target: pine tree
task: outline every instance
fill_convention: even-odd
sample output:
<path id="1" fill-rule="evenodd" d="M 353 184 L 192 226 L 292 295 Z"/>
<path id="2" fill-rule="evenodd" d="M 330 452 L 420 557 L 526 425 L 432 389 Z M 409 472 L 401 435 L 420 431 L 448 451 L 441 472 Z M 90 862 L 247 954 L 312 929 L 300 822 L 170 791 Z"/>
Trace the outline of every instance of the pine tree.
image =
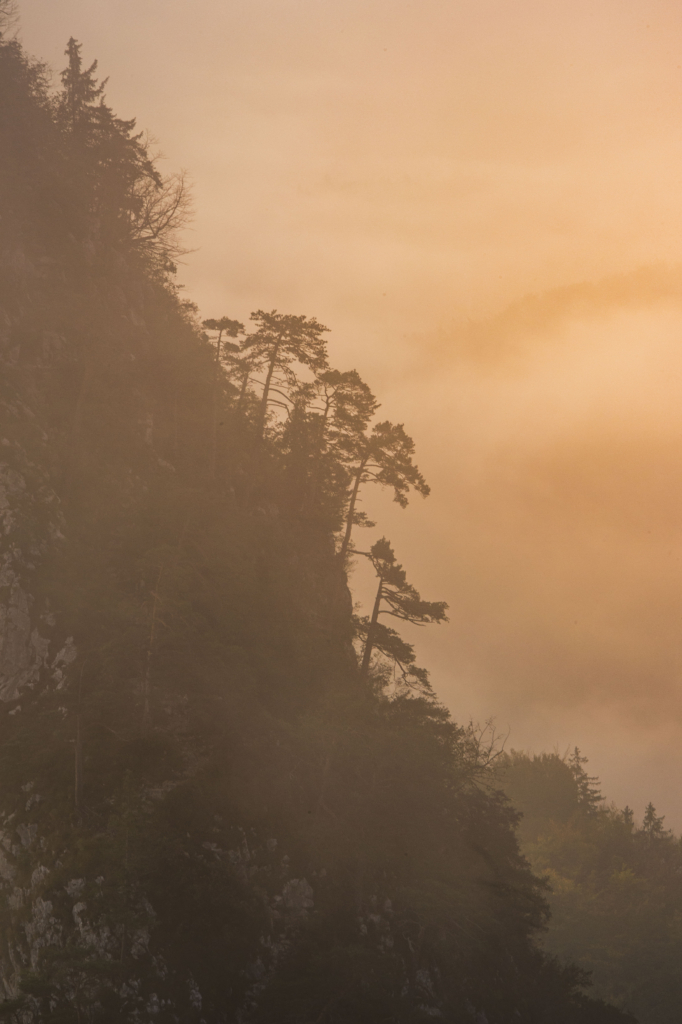
<path id="1" fill-rule="evenodd" d="M 575 747 L 567 762 L 577 787 L 579 804 L 589 813 L 593 813 L 602 799 L 599 788 L 595 784 L 599 780 L 595 777 L 589 776 L 583 766 L 588 763 L 588 758 L 582 756 L 579 748 Z"/>
<path id="2" fill-rule="evenodd" d="M 71 37 L 67 46 L 68 65 L 61 74 L 62 90 L 56 101 L 56 121 L 62 132 L 68 167 L 68 178 L 74 194 L 86 199 L 89 218 L 79 229 L 92 245 L 106 241 L 125 245 L 132 251 L 137 251 L 153 269 L 165 273 L 176 271 L 175 260 L 187 251 L 178 241 L 177 232 L 186 222 L 190 213 L 190 198 L 184 173 L 162 177 L 156 168 L 142 132 L 135 133 L 136 121 L 119 119 L 104 101 L 107 79 L 100 82 L 96 79 L 97 60 L 84 69 L 81 53 L 82 45 Z"/>
<path id="3" fill-rule="evenodd" d="M 340 561 L 344 561 L 349 549 L 353 525 L 357 523 L 356 505 L 361 486 L 370 480 L 394 489 L 394 500 L 403 508 L 407 507 L 410 488 L 415 488 L 424 498 L 429 495 L 430 489 L 412 459 L 414 452 L 414 442 L 406 433 L 402 424 L 393 424 L 386 421 L 375 425 L 369 435 L 365 435 L 357 445 L 353 445 L 351 450 L 356 460 L 352 472 L 352 487 L 349 497 L 345 531 L 339 555 Z"/>
<path id="4" fill-rule="evenodd" d="M 309 319 L 302 315 L 279 314 L 276 310 L 269 312 L 259 310 L 251 314 L 251 318 L 257 325 L 257 330 L 247 336 L 242 345 L 242 351 L 249 354 L 267 370 L 256 420 L 255 434 L 257 441 L 261 441 L 264 433 L 268 406 L 272 399 L 271 394 L 277 387 L 292 390 L 299 384 L 291 364 L 296 362 L 315 371 L 323 371 L 327 365 L 326 343 L 321 335 L 329 330 L 314 318 Z"/>
<path id="5" fill-rule="evenodd" d="M 237 338 L 244 330 L 244 325 L 240 322 L 224 316 L 219 319 L 208 319 L 203 321 L 202 325 L 205 329 L 217 332 L 213 394 L 212 429 L 211 447 L 209 469 L 211 479 L 215 480 L 216 472 L 217 434 L 219 407 L 219 392 L 222 373 L 221 354 L 221 348 L 223 333 L 229 338 Z M 226 341 L 223 348 L 229 352 L 239 352 L 239 345 Z"/>
<path id="6" fill-rule="evenodd" d="M 342 372 L 335 369 L 328 369 L 317 375 L 313 389 L 314 398 L 309 409 L 316 420 L 314 430 L 316 435 L 315 450 L 306 499 L 306 508 L 311 509 L 316 503 L 326 464 L 328 471 L 334 471 L 332 466 L 346 466 L 349 454 L 355 453 L 379 404 L 369 388 L 360 377 L 356 370 Z"/>
<path id="7" fill-rule="evenodd" d="M 365 641 L 361 669 L 363 676 L 368 674 L 372 653 L 376 648 L 396 663 L 405 674 L 414 661 L 412 646 L 404 643 L 395 631 L 379 622 L 379 615 L 387 615 L 413 625 L 422 625 L 447 621 L 446 611 L 448 606 L 445 602 L 430 602 L 422 600 L 417 590 L 408 582 L 403 567 L 398 563 L 389 541 L 384 536 L 374 544 L 368 554 L 378 577 L 378 585 L 371 617 L 364 622 Z M 424 670 L 419 670 L 425 682 Z"/>
<path id="8" fill-rule="evenodd" d="M 63 90 L 58 100 L 58 117 L 64 129 L 73 136 L 81 136 L 87 141 L 95 129 L 100 113 L 98 108 L 102 104 L 107 80 L 99 83 L 94 76 L 99 63 L 95 60 L 88 69 L 84 69 L 81 55 L 82 45 L 71 36 L 65 53 L 68 58 L 68 64 L 61 74 Z"/>
<path id="9" fill-rule="evenodd" d="M 660 816 L 656 814 L 656 809 L 650 801 L 645 810 L 641 831 L 645 835 L 651 839 L 658 838 L 667 834 L 663 826 L 664 816 Z"/>

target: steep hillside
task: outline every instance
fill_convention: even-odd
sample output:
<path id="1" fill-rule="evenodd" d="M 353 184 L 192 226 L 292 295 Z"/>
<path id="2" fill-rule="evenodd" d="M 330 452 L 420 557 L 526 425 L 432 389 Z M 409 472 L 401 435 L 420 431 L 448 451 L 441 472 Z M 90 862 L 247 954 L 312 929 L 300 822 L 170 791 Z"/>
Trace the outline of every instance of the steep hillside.
<path id="1" fill-rule="evenodd" d="M 14 1021 L 414 1022 L 435 1017 L 454 1022 L 619 1022 L 630 1018 L 582 995 L 582 976 L 541 954 L 535 940 L 547 916 L 541 887 L 517 849 L 514 811 L 487 783 L 487 766 L 475 734 L 454 724 L 435 700 L 409 646 L 374 617 L 356 621 L 346 579 L 358 489 L 378 479 L 404 504 L 412 490 L 429 491 L 412 461 L 411 441 L 399 425 L 371 423 L 377 404 L 357 375 L 329 370 L 321 325 L 304 317 L 258 312 L 250 335 L 235 320 L 206 321 L 209 337 L 171 282 L 185 197 L 181 179 L 161 180 L 131 122 L 117 120 L 72 40 L 60 92 L 49 93 L 42 70 L 13 41 L 0 45 L 0 505 L 3 527 L 0 568 L 1 965 L 5 1017 Z M 409 615 L 439 622 L 444 606 L 420 600 L 386 543 L 373 549 L 380 586 Z M 365 665 L 354 654 L 358 636 L 364 639 Z"/>

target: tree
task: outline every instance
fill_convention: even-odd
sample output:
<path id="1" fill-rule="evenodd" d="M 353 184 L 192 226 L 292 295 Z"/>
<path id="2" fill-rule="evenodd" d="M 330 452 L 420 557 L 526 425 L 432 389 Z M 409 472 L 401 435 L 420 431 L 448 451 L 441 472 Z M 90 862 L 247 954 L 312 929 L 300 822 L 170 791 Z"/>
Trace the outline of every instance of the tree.
<path id="1" fill-rule="evenodd" d="M 175 272 L 177 260 L 192 251 L 180 243 L 178 233 L 190 220 L 192 212 L 191 196 L 186 173 L 182 171 L 159 178 L 143 175 L 135 181 L 132 193 L 134 201 L 130 223 L 130 236 L 135 247 L 147 257 L 147 261 L 157 270 Z"/>
<path id="2" fill-rule="evenodd" d="M 352 486 L 349 499 L 345 531 L 339 555 L 340 561 L 344 561 L 349 548 L 352 530 L 357 521 L 356 507 L 359 491 L 363 483 L 370 481 L 394 488 L 394 499 L 403 509 L 408 503 L 408 494 L 411 486 L 425 498 L 430 493 L 430 489 L 412 459 L 414 452 L 414 442 L 406 433 L 402 424 L 395 424 L 385 421 L 374 426 L 369 436 L 364 435 L 359 443 L 351 446 L 351 454 L 356 460 L 352 472 Z"/>
<path id="3" fill-rule="evenodd" d="M 61 75 L 63 89 L 56 100 L 56 120 L 63 133 L 69 165 L 69 177 L 73 190 L 84 193 L 88 201 L 90 220 L 82 229 L 92 239 L 107 238 L 111 241 L 124 243 L 141 254 L 151 269 L 164 273 L 175 272 L 175 259 L 189 251 L 179 244 L 177 233 L 190 216 L 190 196 L 184 172 L 163 177 L 156 168 L 143 133 L 134 133 L 136 121 L 119 119 L 104 101 L 106 81 L 96 80 L 97 60 L 84 69 L 81 54 L 82 45 L 71 37 L 67 46 L 68 65 Z"/>
<path id="4" fill-rule="evenodd" d="M 641 832 L 650 839 L 658 838 L 662 836 L 671 835 L 664 828 L 663 824 L 665 816 L 660 816 L 656 814 L 656 810 L 652 802 L 649 802 L 645 810 Z"/>
<path id="5" fill-rule="evenodd" d="M 567 761 L 577 788 L 578 798 L 582 808 L 589 813 L 594 813 L 602 799 L 599 787 L 594 785 L 599 779 L 587 774 L 584 765 L 588 762 L 588 758 L 582 756 L 579 748 L 575 747 L 573 752 Z"/>
<path id="6" fill-rule="evenodd" d="M 238 417 L 243 417 L 249 385 L 253 380 L 252 374 L 262 369 L 262 363 L 255 353 L 239 351 L 239 354 L 230 354 L 228 358 L 229 367 L 228 374 L 237 379 L 238 396 L 235 410 Z"/>
<path id="7" fill-rule="evenodd" d="M 266 375 L 256 421 L 256 437 L 258 441 L 262 440 L 271 393 L 278 386 L 295 387 L 298 382 L 291 366 L 292 362 L 297 362 L 315 371 L 323 371 L 327 365 L 326 343 L 321 335 L 329 330 L 314 318 L 303 316 L 280 314 L 275 310 L 267 312 L 259 310 L 251 314 L 251 318 L 257 325 L 257 330 L 247 336 L 242 345 L 242 351 L 249 354 L 267 368 Z"/>
<path id="8" fill-rule="evenodd" d="M 330 459 L 336 464 L 345 462 L 349 452 L 356 451 L 365 433 L 370 420 L 379 405 L 370 389 L 362 380 L 356 370 L 342 372 L 335 369 L 327 369 L 317 375 L 313 388 L 314 399 L 311 403 L 311 412 L 317 420 L 315 432 L 315 452 L 309 481 L 306 505 L 309 509 L 316 504 L 325 462 Z"/>
<path id="9" fill-rule="evenodd" d="M 585 798 L 585 779 L 589 780 L 589 789 L 598 791 L 598 780 L 586 774 L 586 759 L 576 750 L 569 757 L 552 754 L 530 755 L 515 751 L 501 756 L 496 778 L 522 818 L 518 828 L 519 843 L 535 874 L 547 877 L 551 885 L 550 902 L 551 922 L 541 945 L 563 962 L 574 962 L 591 974 L 595 995 L 635 1014 L 640 1024 L 677 1024 L 682 997 L 682 979 L 679 968 L 682 945 L 679 923 L 682 913 L 682 843 L 666 829 L 651 803 L 647 806 L 641 827 L 635 827 L 632 808 L 601 803 L 597 807 Z"/>
<path id="10" fill-rule="evenodd" d="M 210 477 L 215 480 L 216 468 L 217 435 L 220 377 L 221 379 L 221 346 L 223 333 L 229 338 L 237 338 L 244 330 L 244 325 L 240 322 L 224 316 L 219 319 L 208 319 L 203 321 L 202 325 L 205 329 L 218 332 L 216 347 L 213 395 L 212 437 L 210 463 Z M 225 347 L 229 352 L 239 352 L 239 345 L 225 341 Z"/>
<path id="11" fill-rule="evenodd" d="M 366 624 L 366 636 L 360 673 L 367 676 L 373 649 L 379 649 L 398 664 L 405 674 L 407 665 L 413 664 L 414 656 L 411 646 L 404 643 L 395 631 L 379 623 L 379 615 L 387 615 L 415 625 L 448 621 L 446 613 L 448 607 L 445 602 L 430 602 L 422 600 L 418 592 L 407 580 L 405 571 L 397 561 L 389 541 L 384 536 L 372 546 L 368 555 L 375 569 L 379 581 L 372 613 Z M 418 670 L 425 681 L 423 670 Z"/>
<path id="12" fill-rule="evenodd" d="M 342 372 L 335 369 L 327 369 L 317 375 L 315 382 L 319 403 L 315 410 L 320 418 L 320 437 L 322 446 L 326 443 L 328 436 L 338 441 L 339 436 L 348 433 L 358 438 L 362 437 L 372 416 L 379 405 L 370 389 L 362 380 L 356 370 Z"/>
<path id="13" fill-rule="evenodd" d="M 228 337 L 235 338 L 245 330 L 244 325 L 240 322 L 224 316 L 219 319 L 209 319 L 202 321 L 202 325 L 206 330 L 218 331 L 218 337 L 216 341 L 216 366 L 220 366 L 222 335 L 224 334 Z M 231 343 L 226 343 L 226 350 L 234 352 L 239 352 L 239 346 Z"/>
<path id="14" fill-rule="evenodd" d="M 0 0 L 0 42 L 15 25 L 18 15 L 16 0 Z"/>
<path id="15" fill-rule="evenodd" d="M 98 108 L 103 101 L 107 80 L 99 83 L 94 75 L 99 63 L 95 60 L 87 70 L 83 68 L 81 52 L 83 46 L 72 37 L 68 41 L 65 53 L 69 61 L 67 67 L 60 73 L 63 89 L 58 99 L 57 112 L 58 118 L 64 129 L 74 136 L 81 135 L 87 139 L 101 116 Z"/>

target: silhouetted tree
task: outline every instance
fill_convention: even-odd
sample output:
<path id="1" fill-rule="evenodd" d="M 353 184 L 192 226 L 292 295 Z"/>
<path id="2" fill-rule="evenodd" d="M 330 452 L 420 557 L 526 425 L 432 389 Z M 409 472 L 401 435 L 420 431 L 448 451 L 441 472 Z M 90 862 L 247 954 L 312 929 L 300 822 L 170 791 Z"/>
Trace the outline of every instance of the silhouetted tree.
<path id="1" fill-rule="evenodd" d="M 345 531 L 339 555 L 344 561 L 349 548 L 353 526 L 356 522 L 356 507 L 359 491 L 363 483 L 370 481 L 394 488 L 394 499 L 403 509 L 408 503 L 409 488 L 414 488 L 424 497 L 428 496 L 430 489 L 412 459 L 414 452 L 414 442 L 406 433 L 402 424 L 395 424 L 385 421 L 374 426 L 369 436 L 364 435 L 354 450 L 355 462 L 352 472 L 352 486 L 349 498 Z"/>
<path id="2" fill-rule="evenodd" d="M 669 835 L 664 828 L 663 824 L 664 820 L 664 816 L 657 815 L 653 803 L 649 802 L 646 807 L 642 825 L 642 833 L 651 839 L 658 838 L 665 835 Z"/>
<path id="3" fill-rule="evenodd" d="M 84 69 L 81 54 L 82 45 L 71 37 L 67 46 L 68 64 L 61 76 L 63 87 L 56 104 L 56 119 L 65 139 L 71 189 L 86 196 L 89 204 L 89 222 L 80 228 L 92 242 L 123 242 L 144 257 L 152 269 L 163 272 L 174 272 L 176 258 L 189 251 L 178 242 L 177 232 L 188 220 L 191 203 L 184 173 L 162 177 L 156 168 L 143 133 L 134 133 L 136 121 L 119 119 L 103 99 L 107 80 L 100 82 L 96 79 L 97 60 Z"/>
<path id="4" fill-rule="evenodd" d="M 587 757 L 582 756 L 579 748 L 575 747 L 567 762 L 576 784 L 580 803 L 588 812 L 594 812 L 602 799 L 599 787 L 594 785 L 599 781 L 596 777 L 588 775 L 584 767 L 588 761 Z"/>
<path id="5" fill-rule="evenodd" d="M 61 73 L 63 91 L 59 97 L 57 106 L 58 118 L 63 128 L 73 136 L 82 135 L 88 142 L 90 135 L 94 132 L 100 116 L 99 105 L 103 100 L 106 81 L 99 83 L 95 77 L 98 64 L 96 60 L 88 68 L 84 69 L 81 55 L 82 45 L 72 37 L 68 41 L 65 53 L 69 60 L 67 67 Z"/>
<path id="6" fill-rule="evenodd" d="M 335 369 L 329 369 L 318 374 L 311 390 L 310 411 L 315 421 L 313 429 L 315 436 L 313 455 L 305 507 L 311 509 L 315 506 L 326 463 L 329 468 L 345 466 L 360 445 L 370 420 L 379 405 L 371 391 L 355 370 L 343 372 Z"/>
<path id="7" fill-rule="evenodd" d="M 518 828 L 520 846 L 536 874 L 550 876 L 552 889 L 550 897 L 551 923 L 542 946 L 565 963 L 572 960 L 591 973 L 595 995 L 635 1014 L 640 1024 L 677 1024 L 682 997 L 682 980 L 679 969 L 682 941 L 679 925 L 682 913 L 682 842 L 666 828 L 651 802 L 647 805 L 640 828 L 635 825 L 632 808 L 593 802 L 599 791 L 598 780 L 586 773 L 587 759 L 574 749 L 572 755 L 505 753 L 498 759 L 497 776 L 500 785 L 522 816 Z"/>
<path id="8" fill-rule="evenodd" d="M 192 251 L 181 244 L 177 234 L 191 220 L 192 206 L 187 174 L 183 171 L 158 178 L 145 174 L 137 178 L 133 187 L 134 206 L 130 224 L 131 239 L 137 249 L 146 256 L 148 262 L 157 270 L 175 272 L 177 260 Z"/>
<path id="9" fill-rule="evenodd" d="M 208 319 L 203 321 L 202 325 L 205 329 L 218 332 L 216 344 L 213 397 L 212 434 L 210 462 L 210 477 L 215 480 L 216 470 L 217 433 L 219 410 L 219 397 L 221 377 L 221 348 L 223 333 L 229 338 L 237 338 L 244 330 L 244 325 L 240 322 L 225 316 L 219 319 Z M 239 352 L 239 345 L 226 341 L 223 346 L 228 352 Z"/>
<path id="10" fill-rule="evenodd" d="M 4 38 L 14 25 L 17 17 L 17 7 L 16 0 L 0 0 L 0 41 Z"/>
<path id="11" fill-rule="evenodd" d="M 378 585 L 372 613 L 366 625 L 366 636 L 361 667 L 362 674 L 367 675 L 373 650 L 379 648 L 403 668 L 414 661 L 412 647 L 403 642 L 395 631 L 386 627 L 380 628 L 379 615 L 387 615 L 415 625 L 447 621 L 446 611 L 448 606 L 445 602 L 429 602 L 422 599 L 416 589 L 408 582 L 403 567 L 398 563 L 389 541 L 384 537 L 375 543 L 368 554 L 378 576 Z"/>
<path id="12" fill-rule="evenodd" d="M 219 319 L 209 319 L 202 321 L 202 325 L 205 329 L 218 332 L 218 337 L 216 340 L 216 354 L 215 359 L 217 369 L 221 364 L 221 357 L 224 351 L 239 352 L 239 345 L 227 342 L 225 344 L 225 349 L 221 350 L 222 339 L 223 333 L 229 338 L 237 338 L 244 330 L 244 325 L 240 322 L 225 316 Z"/>
<path id="13" fill-rule="evenodd" d="M 257 325 L 257 330 L 246 337 L 242 345 L 242 351 L 248 353 L 266 369 L 266 374 L 255 426 L 256 439 L 260 441 L 263 437 L 268 407 L 275 386 L 277 373 L 281 373 L 280 383 L 294 389 L 298 383 L 291 364 L 297 362 L 315 371 L 322 371 L 327 366 L 326 344 L 321 335 L 329 330 L 314 319 L 303 316 L 280 314 L 275 310 L 268 312 L 259 310 L 251 314 L 251 318 Z"/>

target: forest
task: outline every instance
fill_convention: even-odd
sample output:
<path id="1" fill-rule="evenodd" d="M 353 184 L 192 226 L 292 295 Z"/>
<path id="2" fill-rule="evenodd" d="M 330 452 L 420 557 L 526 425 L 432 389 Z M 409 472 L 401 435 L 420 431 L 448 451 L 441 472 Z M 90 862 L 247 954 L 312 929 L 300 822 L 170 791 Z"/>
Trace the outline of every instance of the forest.
<path id="1" fill-rule="evenodd" d="M 363 495 L 378 484 L 403 508 L 430 495 L 406 425 L 381 419 L 379 401 L 354 369 L 335 368 L 328 328 L 311 315 L 258 308 L 244 325 L 223 309 L 199 311 L 175 283 L 191 201 L 182 175 L 161 175 L 146 137 L 109 107 L 98 70 L 71 38 L 59 82 L 6 31 L 0 43 L 0 663 L 0 1018 L 12 1022 L 181 1022 L 277 1024 L 411 1024 L 436 1018 L 458 1024 L 618 1024 L 674 1021 L 680 1001 L 681 845 L 650 806 L 642 823 L 603 802 L 581 756 L 507 754 L 488 730 L 453 721 L 400 629 L 445 622 L 448 605 L 418 593 L 391 542 L 362 510 Z M 372 608 L 359 615 L 347 581 L 357 560 L 366 559 L 377 579 Z"/>

